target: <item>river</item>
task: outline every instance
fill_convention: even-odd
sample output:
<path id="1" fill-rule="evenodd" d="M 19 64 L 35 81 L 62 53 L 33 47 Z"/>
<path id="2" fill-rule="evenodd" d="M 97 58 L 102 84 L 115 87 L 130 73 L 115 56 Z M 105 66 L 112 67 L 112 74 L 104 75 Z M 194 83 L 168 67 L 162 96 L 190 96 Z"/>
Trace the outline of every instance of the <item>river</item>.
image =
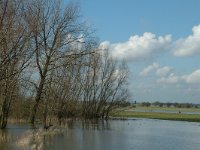
<path id="1" fill-rule="evenodd" d="M 69 124 L 67 129 L 62 130 L 62 133 L 50 135 L 44 135 L 39 138 L 39 143 L 37 143 L 36 137 L 30 135 L 35 134 L 33 129 L 26 125 L 11 125 L 5 130 L 0 132 L 0 150 L 18 150 L 25 149 L 30 150 L 34 149 L 53 150 L 199 150 L 200 146 L 200 123 L 173 121 L 160 120 L 148 119 L 132 119 L 128 120 L 116 120 L 93 122 L 88 122 L 74 121 Z"/>

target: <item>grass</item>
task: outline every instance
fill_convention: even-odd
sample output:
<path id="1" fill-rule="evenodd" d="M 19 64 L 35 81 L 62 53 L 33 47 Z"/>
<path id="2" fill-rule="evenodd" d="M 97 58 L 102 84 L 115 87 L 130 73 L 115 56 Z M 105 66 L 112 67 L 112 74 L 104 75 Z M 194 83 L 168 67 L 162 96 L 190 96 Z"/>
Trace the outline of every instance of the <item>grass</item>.
<path id="1" fill-rule="evenodd" d="M 113 117 L 118 117 L 122 118 L 126 117 L 131 118 L 146 118 L 153 119 L 170 120 L 185 121 L 196 122 L 200 122 L 200 114 L 192 114 L 172 113 L 168 113 L 152 112 L 137 112 L 120 110 L 116 110 L 111 113 L 112 118 Z M 186 110 L 185 109 L 183 110 L 181 110 L 183 112 L 185 110 L 187 113 L 188 111 L 192 111 L 193 109 Z M 174 111 L 175 110 L 179 111 L 180 109 L 176 108 L 173 108 Z M 165 108 L 158 108 L 156 110 L 162 110 Z M 170 109 L 167 108 L 168 110 L 172 110 L 173 109 L 168 108 Z M 152 109 L 154 110 L 156 109 L 151 108 L 150 110 Z"/>
<path id="2" fill-rule="evenodd" d="M 158 107 L 154 106 L 146 107 L 138 106 L 135 108 L 143 110 L 150 110 L 148 111 L 153 110 L 162 110 L 160 111 L 164 110 L 171 111 L 169 110 L 173 111 L 177 111 L 178 113 L 178 111 L 185 112 L 200 112 L 200 108 L 182 108 L 168 107 Z"/>

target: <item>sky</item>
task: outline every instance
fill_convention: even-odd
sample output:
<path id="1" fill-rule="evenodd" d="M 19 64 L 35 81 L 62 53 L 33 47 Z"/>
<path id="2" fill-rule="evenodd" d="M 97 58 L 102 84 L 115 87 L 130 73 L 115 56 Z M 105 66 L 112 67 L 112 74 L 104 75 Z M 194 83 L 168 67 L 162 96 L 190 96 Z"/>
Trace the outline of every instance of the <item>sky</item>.
<path id="1" fill-rule="evenodd" d="M 80 6 L 81 13 L 86 21 L 95 29 L 97 37 L 99 38 L 101 46 L 109 49 L 114 58 L 121 60 L 124 59 L 126 60 L 130 70 L 129 81 L 129 87 L 133 102 L 134 101 L 147 101 L 178 102 L 185 102 L 200 103 L 200 14 L 200 0 L 97 0 L 76 0 Z"/>

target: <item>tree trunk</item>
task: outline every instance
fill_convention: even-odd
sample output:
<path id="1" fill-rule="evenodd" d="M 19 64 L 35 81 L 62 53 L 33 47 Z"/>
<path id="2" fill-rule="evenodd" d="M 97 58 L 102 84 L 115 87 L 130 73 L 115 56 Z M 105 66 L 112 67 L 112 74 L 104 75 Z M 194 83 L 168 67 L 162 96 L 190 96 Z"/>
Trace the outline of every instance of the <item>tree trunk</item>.
<path id="1" fill-rule="evenodd" d="M 47 127 L 47 113 L 48 109 L 47 106 L 48 102 L 46 98 L 45 105 L 43 115 L 43 119 L 44 129 L 48 128 Z"/>
<path id="2" fill-rule="evenodd" d="M 5 129 L 7 124 L 8 114 L 7 116 L 8 110 L 7 111 L 7 106 L 6 102 L 7 104 L 7 99 L 5 99 L 3 103 L 0 117 L 0 127 L 1 129 Z"/>
<path id="3" fill-rule="evenodd" d="M 3 129 L 5 129 L 7 125 L 8 115 L 6 112 L 2 114 L 0 118 L 1 118 L 1 124 L 0 128 Z"/>
<path id="4" fill-rule="evenodd" d="M 30 122 L 34 127 L 35 123 L 35 117 L 37 112 L 38 106 L 39 101 L 38 103 L 36 100 L 32 110 L 30 118 Z"/>
<path id="5" fill-rule="evenodd" d="M 44 85 L 45 79 L 45 77 L 42 77 L 40 81 L 39 87 L 37 91 L 37 93 L 35 99 L 35 103 L 32 110 L 30 118 L 30 122 L 34 127 L 35 123 L 35 119 L 38 107 L 41 97 Z"/>

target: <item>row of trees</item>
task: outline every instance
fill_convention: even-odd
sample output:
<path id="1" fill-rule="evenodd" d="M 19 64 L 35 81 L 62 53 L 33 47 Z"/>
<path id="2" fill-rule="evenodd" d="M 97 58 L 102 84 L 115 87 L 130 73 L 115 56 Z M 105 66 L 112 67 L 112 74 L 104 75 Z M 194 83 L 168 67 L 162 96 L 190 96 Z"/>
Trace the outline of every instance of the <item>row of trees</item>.
<path id="1" fill-rule="evenodd" d="M 149 107 L 152 106 L 165 107 L 169 107 L 184 108 L 192 108 L 193 107 L 198 108 L 198 105 L 196 104 L 188 103 L 184 103 L 170 102 L 165 102 L 167 103 L 163 102 L 159 102 L 157 101 L 152 103 L 148 102 L 143 102 L 142 101 L 141 106 Z"/>
<path id="2" fill-rule="evenodd" d="M 128 96 L 127 85 L 126 81 L 128 73 L 125 62 L 118 62 L 109 55 L 108 51 L 100 49 L 98 44 L 93 36 L 91 30 L 82 20 L 79 13 L 79 7 L 73 3 L 69 3 L 64 7 L 63 2 L 59 0 L 0 0 L 0 91 L 0 128 L 6 128 L 8 118 L 10 112 L 24 111 L 25 116 L 29 116 L 30 123 L 34 124 L 38 113 L 38 109 L 43 112 L 43 117 L 44 127 L 47 127 L 47 118 L 51 116 L 56 117 L 60 123 L 63 118 L 69 116 L 77 116 L 89 119 L 103 117 L 108 117 L 109 112 L 116 106 L 127 100 Z"/>

